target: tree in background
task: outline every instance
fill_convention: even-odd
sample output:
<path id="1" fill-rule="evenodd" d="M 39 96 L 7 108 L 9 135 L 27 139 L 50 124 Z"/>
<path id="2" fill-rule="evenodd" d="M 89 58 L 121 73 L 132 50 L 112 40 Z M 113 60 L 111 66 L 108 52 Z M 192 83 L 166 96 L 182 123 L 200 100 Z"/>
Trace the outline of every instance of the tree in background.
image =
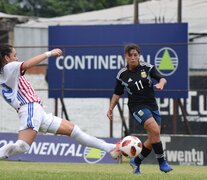
<path id="1" fill-rule="evenodd" d="M 0 0 L 0 12 L 11 14 L 14 14 L 18 12 L 21 12 L 21 7 L 20 6 L 13 3 L 8 0 Z"/>
<path id="2" fill-rule="evenodd" d="M 132 4 L 134 0 L 115 0 L 111 1 L 107 0 L 0 0 L 0 12 L 11 14 L 30 16 L 45 17 L 53 17 L 79 13 L 108 8 L 117 6 L 121 5 Z M 140 2 L 145 1 L 147 0 L 140 0 Z"/>

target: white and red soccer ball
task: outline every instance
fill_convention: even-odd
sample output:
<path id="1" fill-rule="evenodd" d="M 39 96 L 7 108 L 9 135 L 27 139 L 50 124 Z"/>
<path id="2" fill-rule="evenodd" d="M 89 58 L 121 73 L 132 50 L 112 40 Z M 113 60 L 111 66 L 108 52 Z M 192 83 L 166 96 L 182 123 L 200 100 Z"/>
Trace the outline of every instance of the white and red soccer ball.
<path id="1" fill-rule="evenodd" d="M 127 136 L 122 139 L 120 145 L 120 151 L 122 155 L 126 157 L 130 157 L 130 158 L 138 156 L 141 152 L 142 148 L 142 143 L 141 141 L 138 137 L 134 136 L 130 136 L 132 135 L 128 136 Z"/>

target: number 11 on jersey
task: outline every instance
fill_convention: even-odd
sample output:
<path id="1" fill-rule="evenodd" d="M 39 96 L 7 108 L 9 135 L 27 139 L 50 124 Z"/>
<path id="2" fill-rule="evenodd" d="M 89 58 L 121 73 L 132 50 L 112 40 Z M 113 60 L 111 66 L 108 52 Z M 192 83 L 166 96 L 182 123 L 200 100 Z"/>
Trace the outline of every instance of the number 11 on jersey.
<path id="1" fill-rule="evenodd" d="M 140 89 L 144 89 L 143 85 L 141 80 L 137 81 L 139 82 L 136 81 L 135 83 L 139 92 Z"/>

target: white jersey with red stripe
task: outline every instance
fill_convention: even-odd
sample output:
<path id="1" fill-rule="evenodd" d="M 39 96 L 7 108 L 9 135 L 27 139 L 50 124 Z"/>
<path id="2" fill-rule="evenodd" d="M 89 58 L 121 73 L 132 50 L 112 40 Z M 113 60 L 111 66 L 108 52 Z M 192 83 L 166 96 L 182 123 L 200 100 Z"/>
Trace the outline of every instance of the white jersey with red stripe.
<path id="1" fill-rule="evenodd" d="M 5 65 L 1 74 L 0 75 L 0 93 L 7 102 L 14 108 L 18 111 L 22 105 L 27 104 L 32 102 L 36 102 L 41 103 L 41 100 L 37 95 L 27 79 L 23 76 L 24 74 L 21 67 L 22 67 L 23 62 L 19 62 L 15 61 L 9 63 Z"/>

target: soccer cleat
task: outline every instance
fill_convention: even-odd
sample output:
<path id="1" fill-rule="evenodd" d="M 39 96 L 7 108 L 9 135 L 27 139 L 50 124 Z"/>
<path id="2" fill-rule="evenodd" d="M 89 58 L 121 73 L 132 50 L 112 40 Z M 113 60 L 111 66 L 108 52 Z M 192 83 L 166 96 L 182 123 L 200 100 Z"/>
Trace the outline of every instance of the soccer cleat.
<path id="1" fill-rule="evenodd" d="M 130 165 L 131 165 L 133 169 L 133 173 L 139 175 L 140 173 L 140 163 L 135 163 L 135 158 L 131 158 L 130 161 Z"/>
<path id="2" fill-rule="evenodd" d="M 173 170 L 171 166 L 165 161 L 164 161 L 158 166 L 160 166 L 160 170 L 166 173 L 172 170 Z"/>
<path id="3" fill-rule="evenodd" d="M 121 153 L 119 148 L 120 146 L 121 141 L 118 141 L 116 144 L 115 148 L 109 152 L 112 158 L 114 159 L 118 159 L 119 158 Z"/>

